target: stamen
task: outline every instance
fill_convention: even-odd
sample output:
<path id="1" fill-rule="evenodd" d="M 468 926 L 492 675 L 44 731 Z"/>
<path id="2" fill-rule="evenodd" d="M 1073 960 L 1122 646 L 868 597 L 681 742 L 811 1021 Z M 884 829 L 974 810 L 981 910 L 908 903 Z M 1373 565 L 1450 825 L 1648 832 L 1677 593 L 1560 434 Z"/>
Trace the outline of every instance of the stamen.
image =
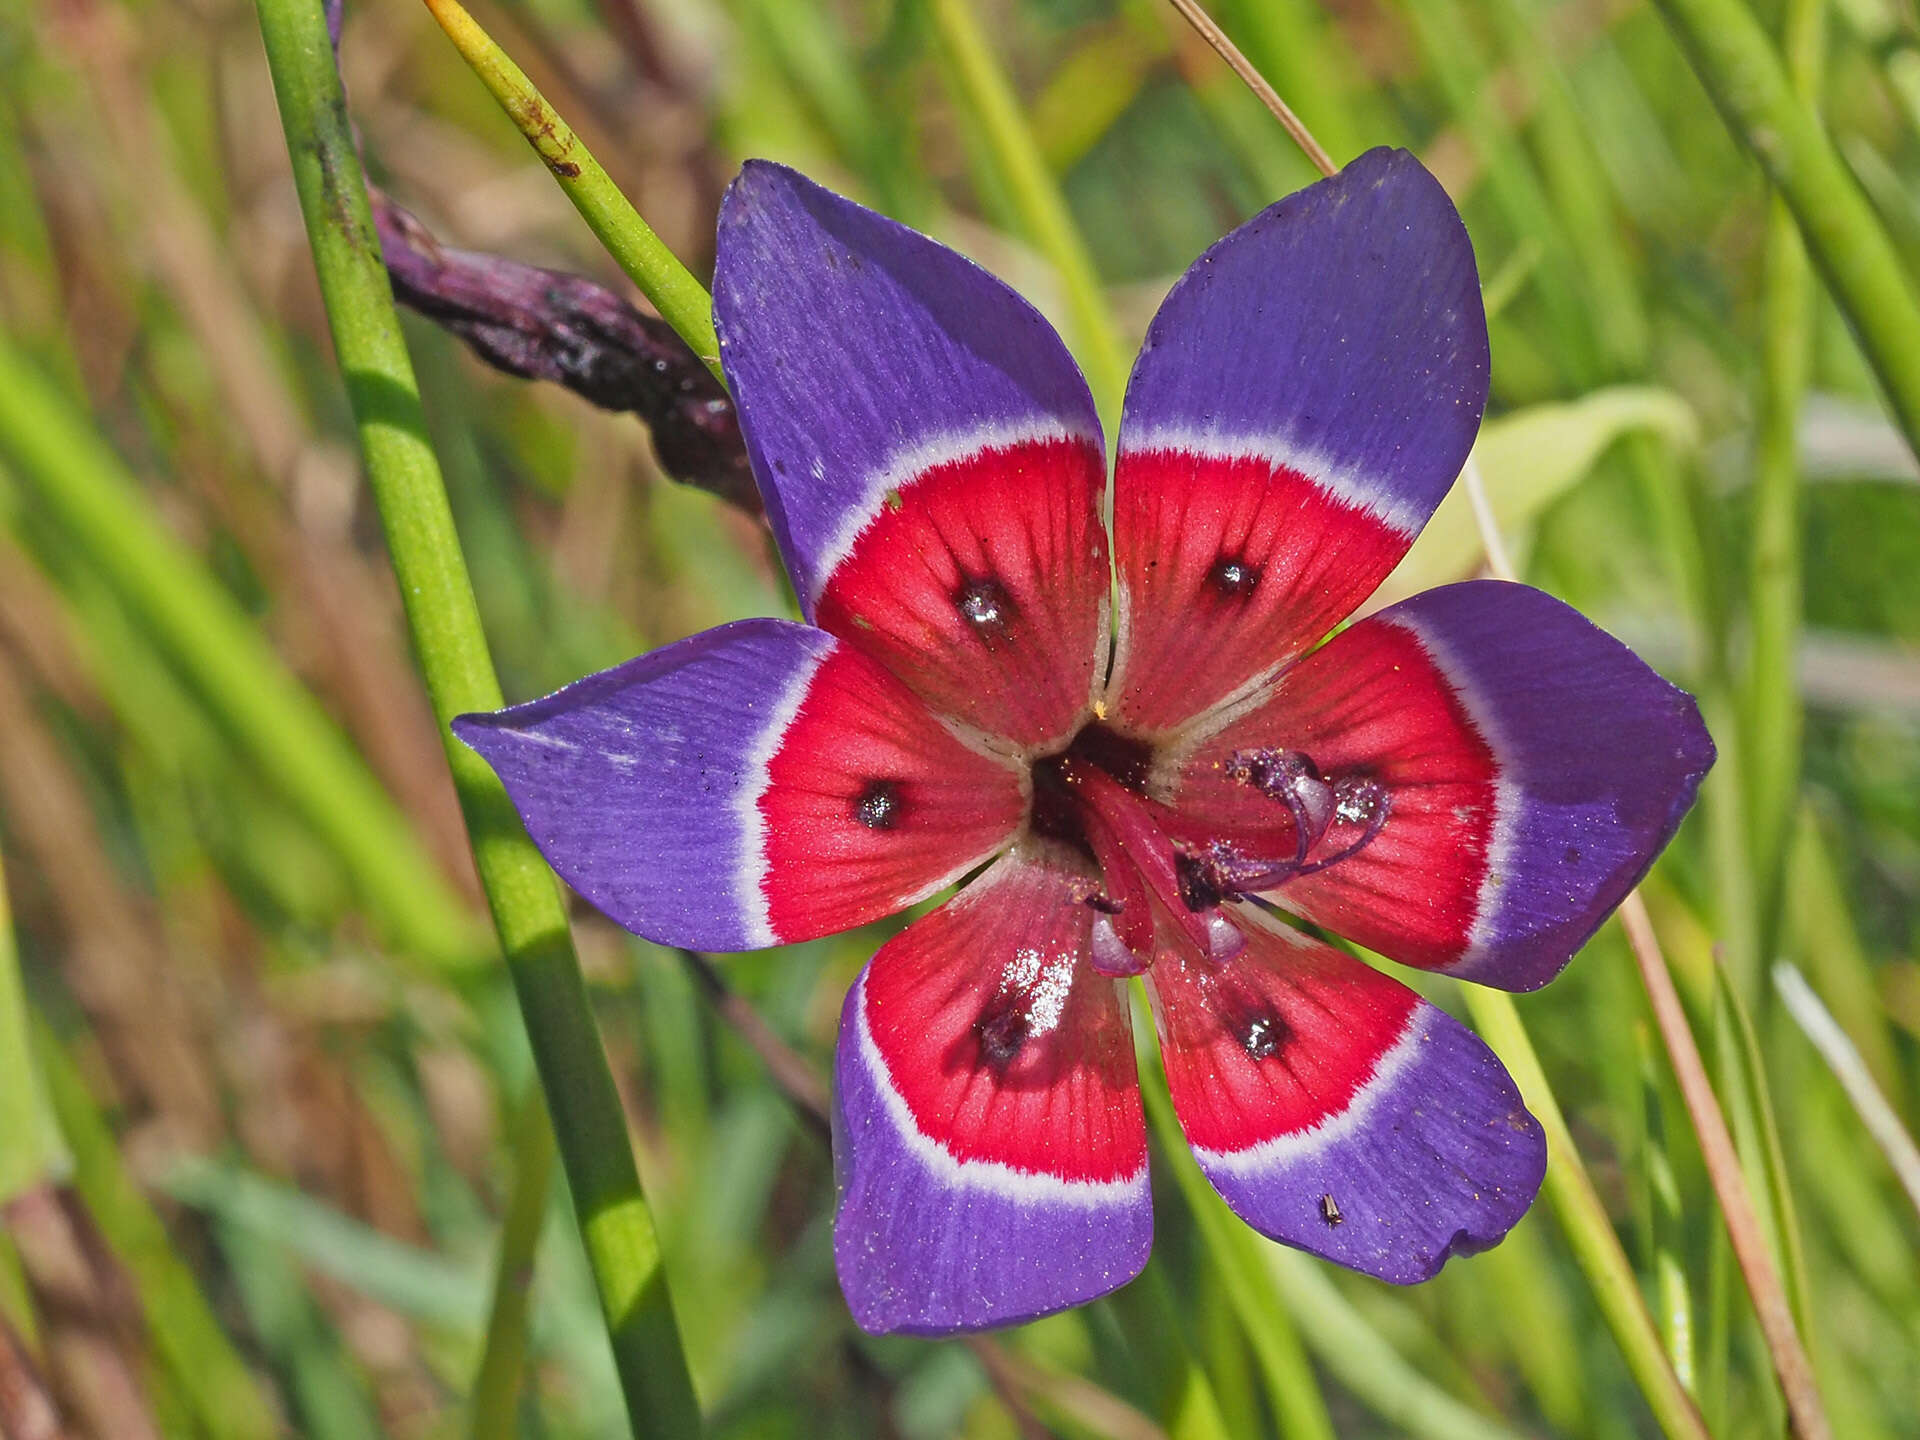
<path id="1" fill-rule="evenodd" d="M 1365 823 L 1366 827 L 1360 836 L 1340 851 L 1298 869 L 1297 874 L 1305 875 L 1316 873 L 1353 856 L 1373 841 L 1383 828 L 1391 808 L 1391 796 L 1384 786 L 1373 780 L 1354 777 L 1339 782 L 1337 812 L 1341 819 L 1350 823 Z"/>
<path id="2" fill-rule="evenodd" d="M 1219 898 L 1244 898 L 1255 891 L 1270 890 L 1293 878 L 1317 873 L 1358 853 L 1379 836 L 1391 809 L 1391 795 L 1382 783 L 1363 776 L 1347 776 L 1329 784 L 1304 751 L 1261 749 L 1233 752 L 1226 764 L 1227 775 L 1287 805 L 1294 822 L 1294 855 L 1286 860 L 1263 858 L 1219 840 L 1188 856 L 1194 873 L 1189 888 L 1196 894 L 1216 893 Z M 1312 861 L 1307 858 L 1336 822 L 1365 825 L 1361 834 L 1337 852 Z"/>
<path id="3" fill-rule="evenodd" d="M 1209 943 L 1209 958 L 1216 963 L 1223 963 L 1235 957 L 1245 950 L 1247 943 L 1245 936 L 1239 928 L 1216 907 L 1205 916 Z"/>
<path id="4" fill-rule="evenodd" d="M 1294 817 L 1296 833 L 1296 864 L 1305 864 L 1308 853 L 1324 834 L 1333 817 L 1335 806 L 1334 790 L 1325 782 L 1311 758 L 1299 750 L 1265 750 L 1236 751 L 1227 762 L 1228 777 L 1249 784 L 1270 798 L 1283 801 Z"/>
<path id="5" fill-rule="evenodd" d="M 1111 915 L 1099 912 L 1094 919 L 1091 933 L 1090 964 L 1097 973 L 1118 979 L 1140 974 L 1147 970 L 1151 957 L 1150 951 L 1145 957 L 1129 947 L 1121 937 Z"/>
<path id="6" fill-rule="evenodd" d="M 1087 834 L 1110 887 L 1121 873 L 1132 872 L 1155 897 L 1198 957 L 1208 954 L 1207 926 L 1186 902 L 1172 844 L 1157 825 L 1147 802 L 1129 791 L 1102 770 L 1070 758 L 1062 765 L 1062 777 L 1084 802 Z M 1145 925 L 1145 946 L 1122 928 L 1130 947 L 1150 960 L 1152 952 L 1152 915 L 1143 907 L 1136 921 L 1129 898 L 1119 924 Z"/>

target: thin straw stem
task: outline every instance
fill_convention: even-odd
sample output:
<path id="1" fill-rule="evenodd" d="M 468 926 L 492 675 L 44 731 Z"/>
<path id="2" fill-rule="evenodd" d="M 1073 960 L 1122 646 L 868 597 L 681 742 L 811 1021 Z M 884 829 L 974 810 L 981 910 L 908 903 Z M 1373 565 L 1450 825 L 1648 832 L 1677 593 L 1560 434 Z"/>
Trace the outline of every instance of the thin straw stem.
<path id="1" fill-rule="evenodd" d="M 1758 159 L 1791 209 L 1811 256 L 1854 331 L 1910 447 L 1920 454 L 1920 301 L 1883 226 L 1811 107 L 1795 93 L 1781 60 L 1754 11 L 1741 0 L 1656 0 L 1696 73 L 1737 139 Z"/>
<path id="2" fill-rule="evenodd" d="M 1793 1429 L 1799 1440 L 1830 1440 L 1831 1435 L 1809 1358 L 1801 1342 L 1781 1280 L 1776 1271 L 1721 1108 L 1704 1067 L 1643 901 L 1636 890 L 1628 896 L 1619 913 L 1702 1148 L 1702 1153 L 1785 1400 Z"/>
<path id="3" fill-rule="evenodd" d="M 640 1184 L 620 1101 L 596 1030 L 559 890 L 486 762 L 453 739 L 446 723 L 459 712 L 499 708 L 502 699 L 385 273 L 319 0 L 258 0 L 258 14 L 312 250 L 372 489 L 490 908 L 512 974 L 610 1337 L 631 1423 L 637 1435 L 686 1440 L 701 1433 L 701 1421 L 667 1287 L 652 1215 Z"/>
<path id="4" fill-rule="evenodd" d="M 1192 27 L 1222 58 L 1272 114 L 1323 177 L 1332 177 L 1339 168 L 1301 120 L 1212 17 L 1194 0 L 1169 0 L 1173 6 Z"/>
<path id="5" fill-rule="evenodd" d="M 716 377 L 722 378 L 710 296 L 637 211 L 567 123 L 516 64 L 456 0 L 425 0 L 428 9 L 466 62 L 535 151 L 599 241 L 659 312 Z"/>

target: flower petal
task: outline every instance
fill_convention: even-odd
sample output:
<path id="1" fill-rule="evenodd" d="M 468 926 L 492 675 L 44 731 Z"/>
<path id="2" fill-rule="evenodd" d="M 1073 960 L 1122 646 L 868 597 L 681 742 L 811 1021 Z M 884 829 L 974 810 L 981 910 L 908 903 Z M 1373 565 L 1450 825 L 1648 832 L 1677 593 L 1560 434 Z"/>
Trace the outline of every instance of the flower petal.
<path id="1" fill-rule="evenodd" d="M 847 997 L 837 1055 L 835 1153 L 841 1188 L 835 1247 L 840 1280 L 856 1320 L 870 1332 L 944 1333 L 1013 1324 L 1090 1300 L 1133 1279 L 1146 1260 L 1151 1238 L 1146 1142 L 1124 993 L 1087 964 L 1091 911 L 1079 898 L 1088 881 L 1072 871 L 1018 852 L 880 949 Z"/>
<path id="2" fill-rule="evenodd" d="M 1048 323 L 1011 289 L 951 250 L 772 164 L 751 162 L 730 189 L 721 211 L 714 296 L 724 362 L 770 517 L 806 615 L 884 661 L 940 710 L 1026 745 L 1070 735 L 1090 703 L 1106 635 L 1107 548 L 1099 517 L 1105 473 L 1099 422 L 1084 380 Z"/>
<path id="3" fill-rule="evenodd" d="M 962 744 L 880 665 L 817 629 L 779 620 L 748 620 L 711 630 L 577 682 L 542 700 L 454 721 L 455 732 L 493 764 L 544 856 L 571 885 L 617 922 L 659 943 L 718 950 L 747 949 L 832 933 L 891 913 L 949 883 L 1006 843 L 1025 813 L 1021 778 L 1010 765 Z"/>
<path id="4" fill-rule="evenodd" d="M 1155 318 L 1128 388 L 1115 487 L 1115 545 L 1124 607 L 1112 692 L 1118 717 L 1138 730 L 1164 731 L 1314 644 L 1376 588 L 1407 549 L 1465 462 L 1486 401 L 1489 365 L 1486 327 L 1470 240 L 1445 192 L 1410 154 L 1377 148 L 1332 177 L 1281 201 L 1212 246 L 1174 287 Z"/>
<path id="5" fill-rule="evenodd" d="M 1352 626 L 1281 677 L 1265 703 L 1201 744 L 1185 768 L 1180 804 L 1192 813 L 1244 818 L 1260 801 L 1217 768 L 1236 750 L 1279 745 L 1307 752 L 1326 775 L 1365 774 L 1387 786 L 1392 807 L 1381 833 L 1360 852 L 1317 873 L 1288 882 L 1272 897 L 1287 908 L 1396 960 L 1506 989 L 1533 990 L 1554 977 L 1639 879 L 1675 832 L 1715 754 L 1694 701 L 1569 607 L 1529 586 L 1477 580 L 1426 592 Z"/>
<path id="6" fill-rule="evenodd" d="M 1385 975 L 1303 934 L 1252 917 L 1240 908 L 1249 946 L 1225 964 L 1167 955 L 1149 973 L 1173 1104 L 1202 1169 L 1236 1213 L 1261 1233 L 1396 1284 L 1430 1279 L 1451 1255 L 1473 1253 L 1497 1243 L 1531 1204 L 1546 1171 L 1545 1137 L 1495 1055 L 1464 1026 Z"/>

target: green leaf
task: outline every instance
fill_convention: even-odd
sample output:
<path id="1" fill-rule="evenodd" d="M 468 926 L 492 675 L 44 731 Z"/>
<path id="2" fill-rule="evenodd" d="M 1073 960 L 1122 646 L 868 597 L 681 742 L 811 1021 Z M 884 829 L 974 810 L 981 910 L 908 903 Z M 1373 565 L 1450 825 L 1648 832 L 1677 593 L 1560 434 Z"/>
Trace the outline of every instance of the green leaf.
<path id="1" fill-rule="evenodd" d="M 1689 449 L 1698 443 L 1698 424 L 1689 404 L 1670 390 L 1644 386 L 1617 386 L 1594 391 L 1576 401 L 1535 405 L 1486 423 L 1473 451 L 1500 531 L 1511 541 L 1527 532 L 1534 520 L 1556 499 L 1582 480 L 1611 446 L 1624 435 L 1647 430 Z M 1466 487 L 1456 484 L 1435 512 L 1411 550 L 1374 598 L 1382 606 L 1432 587 L 1469 577 L 1480 567 L 1484 552 Z"/>

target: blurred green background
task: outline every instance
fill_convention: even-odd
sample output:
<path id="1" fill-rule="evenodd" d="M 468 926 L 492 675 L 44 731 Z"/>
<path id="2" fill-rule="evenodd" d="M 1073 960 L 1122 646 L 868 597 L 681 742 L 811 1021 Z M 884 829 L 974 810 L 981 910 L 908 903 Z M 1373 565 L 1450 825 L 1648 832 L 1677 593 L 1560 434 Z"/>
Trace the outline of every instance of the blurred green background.
<path id="1" fill-rule="evenodd" d="M 535 1238 L 524 1384 L 491 1416 L 469 1413 L 513 1180 L 544 1155 L 521 1019 L 486 932 L 464 834 L 359 467 L 252 9 L 238 0 L 0 0 L 0 848 L 18 963 L 0 939 L 0 1395 L 0 1430 L 26 1436 L 618 1436 L 627 1427 L 585 1260 L 556 1179 L 522 1200 L 521 1239 Z M 1909 1129 L 1920 1089 L 1920 471 L 1848 329 L 1658 11 L 1633 0 L 1220 0 L 1213 11 L 1339 161 L 1381 142 L 1413 148 L 1456 197 L 1475 240 L 1493 319 L 1493 399 L 1480 465 L 1521 572 L 1607 626 L 1701 698 L 1724 759 L 1646 893 L 1798 1310 L 1838 1435 L 1920 1435 L 1920 1225 L 1887 1160 L 1771 983 L 1776 960 L 1798 965 Z M 687 1353 L 714 1436 L 1630 1437 L 1658 1432 L 1545 1203 L 1497 1250 L 1403 1292 L 1234 1234 L 1157 1158 L 1157 1250 L 1147 1277 L 1115 1299 L 976 1345 L 861 1336 L 832 1279 L 827 1147 L 774 1081 L 743 1012 L 823 1074 L 844 988 L 884 931 L 721 960 L 725 1006 L 702 971 L 575 905 L 575 933 L 657 1225 Z M 1097 371 L 1086 317 L 967 88 L 942 0 L 483 0 L 473 14 L 520 62 L 666 241 L 704 277 L 718 195 L 742 157 L 781 159 L 968 252 L 1033 297 Z M 757 519 L 663 474 L 637 420 L 487 369 L 432 323 L 409 316 L 407 334 L 501 682 L 516 701 L 711 624 L 791 606 Z M 1160 0 L 975 0 L 971 8 L 1084 239 L 1126 357 L 1171 280 L 1221 232 L 1316 175 L 1254 99 Z M 1613 926 L 1521 1013 L 1674 1362 L 1716 1437 L 1783 1434 L 1782 1403 L 1627 945 Z M 411 0 L 361 0 L 346 13 L 342 67 L 371 178 L 447 243 L 626 284 L 435 25 Z M 1920 28 L 1903 0 L 1760 5 L 1903 264 L 1920 274 Z M 1480 542 L 1457 496 L 1390 590 L 1473 574 Z M 281 716 L 277 750 L 234 717 L 250 703 Z M 1286 1380 L 1273 1366 L 1302 1343 L 1311 1368 Z M 42 1392 L 68 1429 L 30 1429 Z"/>

